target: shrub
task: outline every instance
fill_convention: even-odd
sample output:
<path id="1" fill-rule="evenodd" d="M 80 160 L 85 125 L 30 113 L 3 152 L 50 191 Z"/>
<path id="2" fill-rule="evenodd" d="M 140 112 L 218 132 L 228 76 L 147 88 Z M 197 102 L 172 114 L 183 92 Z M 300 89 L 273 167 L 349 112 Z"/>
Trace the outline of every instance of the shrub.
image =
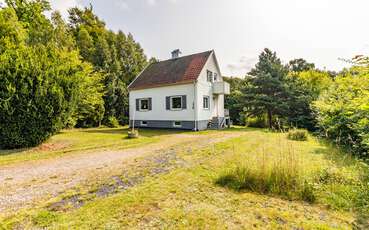
<path id="1" fill-rule="evenodd" d="M 320 96 L 318 100 L 314 102 L 313 107 L 317 115 L 318 126 L 323 136 L 332 140 L 336 143 L 347 148 L 347 147 L 355 153 L 363 157 L 367 158 L 369 153 L 369 108 L 368 104 L 369 98 L 369 82 L 368 80 L 369 74 L 361 71 L 357 71 L 358 75 L 350 75 L 337 77 L 335 81 L 327 91 Z"/>
<path id="2" fill-rule="evenodd" d="M 130 124 L 129 123 L 129 117 L 124 115 L 120 115 L 118 118 L 119 124 L 123 126 L 126 125 Z"/>
<path id="3" fill-rule="evenodd" d="M 289 131 L 287 137 L 289 138 L 287 139 L 298 141 L 306 141 L 308 138 L 308 132 L 305 130 L 298 129 L 294 129 Z"/>
<path id="4" fill-rule="evenodd" d="M 85 85 L 84 81 L 94 79 L 93 68 L 88 64 L 82 62 L 77 51 L 69 51 L 50 39 L 43 40 L 43 33 L 51 36 L 53 27 L 40 11 L 39 7 L 33 7 L 22 1 L 17 1 L 15 6 L 27 6 L 34 18 L 38 18 L 34 24 L 28 22 L 26 17 L 17 17 L 15 9 L 5 8 L 0 10 L 0 130 L 0 148 L 15 148 L 36 146 L 67 125 L 74 125 L 76 121 L 72 117 L 76 110 L 77 105 L 81 102 L 81 98 L 86 97 L 86 91 L 82 91 L 86 86 L 95 86 L 95 81 Z M 37 32 L 31 30 L 34 25 L 40 26 Z M 34 6 L 40 6 L 45 3 L 37 1 Z M 97 108 L 93 108 L 89 111 L 95 112 Z M 25 15 L 22 9 L 18 13 Z M 92 105 L 84 102 L 86 107 Z M 100 96 L 93 94 L 94 99 Z"/>
<path id="5" fill-rule="evenodd" d="M 111 128 L 114 128 L 119 127 L 119 123 L 117 119 L 113 116 L 112 116 L 108 117 L 108 118 L 105 124 L 105 125 Z"/>
<path id="6" fill-rule="evenodd" d="M 0 148 L 15 148 L 36 146 L 64 127 L 70 117 L 75 109 L 78 98 L 78 78 L 81 73 L 81 68 L 79 59 L 77 54 L 61 53 L 51 47 L 41 47 L 20 47 L 0 53 L 1 66 L 0 67 L 0 133 Z"/>
<path id="7" fill-rule="evenodd" d="M 310 203 L 312 203 L 316 201 L 316 196 L 314 191 L 315 191 L 314 185 L 310 182 L 306 180 L 305 181 L 302 186 L 302 188 L 300 192 L 300 197 L 303 198 L 301 199 Z"/>
<path id="8" fill-rule="evenodd" d="M 264 128 L 268 127 L 267 122 L 265 118 L 265 116 L 260 116 L 258 117 L 247 117 L 246 120 L 246 126 L 250 127 L 259 128 Z"/>

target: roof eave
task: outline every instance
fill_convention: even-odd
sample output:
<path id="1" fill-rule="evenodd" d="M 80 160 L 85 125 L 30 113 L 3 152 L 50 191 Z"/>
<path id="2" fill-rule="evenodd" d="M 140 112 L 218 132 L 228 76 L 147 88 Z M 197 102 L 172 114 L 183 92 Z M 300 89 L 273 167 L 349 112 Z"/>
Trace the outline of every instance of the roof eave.
<path id="1" fill-rule="evenodd" d="M 127 90 L 131 91 L 146 89 L 157 88 L 171 86 L 182 85 L 191 84 L 195 83 L 197 79 L 193 79 L 195 80 L 190 80 L 173 83 L 159 84 L 157 84 L 148 86 L 138 87 L 132 87 Z"/>

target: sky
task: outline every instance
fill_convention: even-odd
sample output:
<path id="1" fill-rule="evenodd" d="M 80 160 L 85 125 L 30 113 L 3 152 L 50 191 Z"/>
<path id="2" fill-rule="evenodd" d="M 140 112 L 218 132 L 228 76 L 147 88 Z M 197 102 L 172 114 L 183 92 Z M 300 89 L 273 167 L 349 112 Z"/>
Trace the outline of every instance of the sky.
<path id="1" fill-rule="evenodd" d="M 121 30 L 126 33 L 132 33 L 136 41 L 140 43 L 148 57 L 155 57 L 161 60 L 169 59 L 171 51 L 178 48 L 185 55 L 214 49 L 224 76 L 244 76 L 255 64 L 261 51 L 266 47 L 276 51 L 278 56 L 285 63 L 294 58 L 303 58 L 316 64 L 318 68 L 337 71 L 349 65 L 339 58 L 349 59 L 358 54 L 369 54 L 369 12 L 369 0 L 222 0 L 88 0 L 51 0 L 53 9 L 58 10 L 66 17 L 68 8 L 75 6 L 83 7 L 92 4 L 94 11 L 106 24 L 108 28 L 116 31 Z"/>

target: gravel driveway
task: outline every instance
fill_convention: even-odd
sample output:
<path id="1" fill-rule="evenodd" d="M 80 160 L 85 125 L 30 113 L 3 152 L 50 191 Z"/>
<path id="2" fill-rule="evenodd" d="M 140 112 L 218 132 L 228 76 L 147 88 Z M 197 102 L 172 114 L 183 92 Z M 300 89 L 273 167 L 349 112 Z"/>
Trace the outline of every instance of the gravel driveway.
<path id="1" fill-rule="evenodd" d="M 111 172 L 124 168 L 124 162 L 140 157 L 157 153 L 171 148 L 181 150 L 184 145 L 189 144 L 193 147 L 204 147 L 210 144 L 223 141 L 229 138 L 240 136 L 240 133 L 224 132 L 206 135 L 176 134 L 168 136 L 165 140 L 142 147 L 113 151 L 98 151 L 59 157 L 51 159 L 27 162 L 4 167 L 0 169 L 0 213 L 10 212 L 18 210 L 22 208 L 30 207 L 38 202 L 49 199 L 86 181 L 91 178 L 107 175 Z"/>

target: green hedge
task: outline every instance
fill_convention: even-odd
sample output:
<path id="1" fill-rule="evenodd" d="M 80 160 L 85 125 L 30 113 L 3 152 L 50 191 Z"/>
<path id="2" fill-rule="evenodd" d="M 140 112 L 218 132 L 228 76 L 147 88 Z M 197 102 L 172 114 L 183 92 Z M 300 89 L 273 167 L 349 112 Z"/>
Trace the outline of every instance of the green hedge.
<path id="1" fill-rule="evenodd" d="M 338 144 L 350 149 L 357 154 L 363 157 L 368 157 L 369 149 L 369 73 L 358 75 L 351 75 L 338 77 L 328 90 L 313 104 L 317 115 L 318 124 L 322 134 L 326 137 L 331 139 Z"/>
<path id="2" fill-rule="evenodd" d="M 14 49 L 10 49 L 0 54 L 0 89 L 1 93 L 0 110 L 0 148 L 14 148 L 36 146 L 53 134 L 62 128 L 75 109 L 78 93 L 78 76 L 81 72 L 77 55 L 61 53 L 51 47 L 29 47 L 21 46 Z"/>

